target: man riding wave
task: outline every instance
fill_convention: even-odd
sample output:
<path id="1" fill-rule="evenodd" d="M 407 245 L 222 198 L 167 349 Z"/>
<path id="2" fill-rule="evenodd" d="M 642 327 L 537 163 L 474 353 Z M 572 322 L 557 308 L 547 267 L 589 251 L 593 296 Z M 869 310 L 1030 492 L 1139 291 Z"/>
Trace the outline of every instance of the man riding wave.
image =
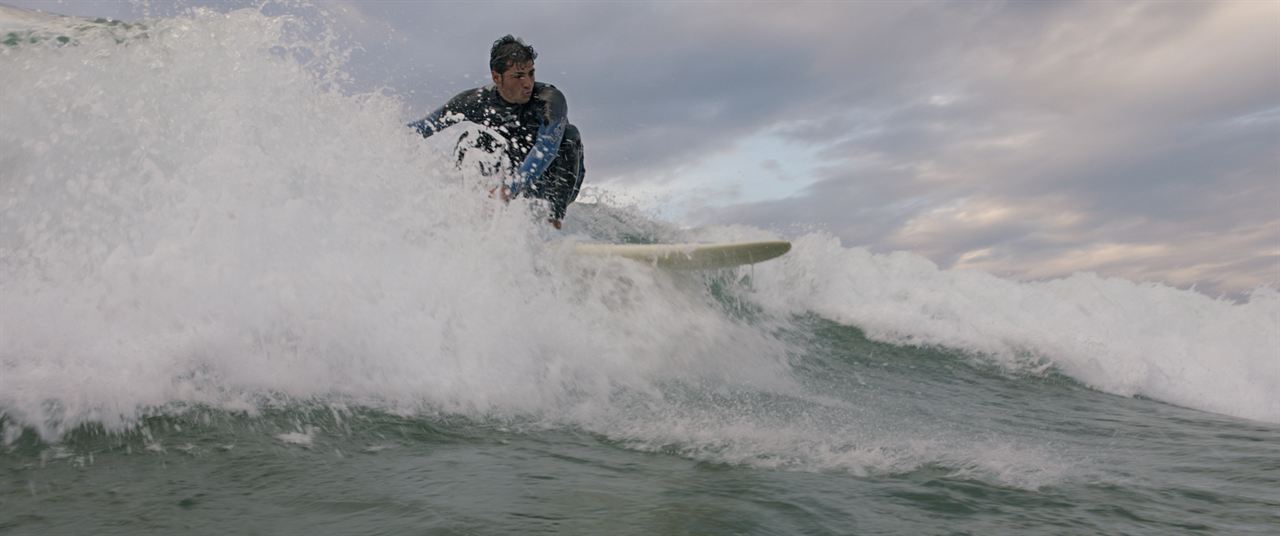
<path id="1" fill-rule="evenodd" d="M 585 172 L 582 141 L 578 129 L 568 122 L 566 98 L 555 86 L 535 81 L 534 61 L 537 55 L 533 48 L 512 35 L 506 35 L 493 43 L 490 55 L 490 67 L 493 84 L 460 93 L 422 119 L 408 124 L 425 138 L 462 121 L 483 125 L 504 138 L 501 142 L 485 131 L 467 143 L 483 151 L 500 154 L 508 160 L 514 176 L 509 184 L 503 184 L 499 193 L 503 200 L 524 196 L 545 200 L 550 204 L 552 225 L 559 230 L 568 205 L 576 200 Z M 466 150 L 464 134 L 459 140 L 459 164 Z"/>

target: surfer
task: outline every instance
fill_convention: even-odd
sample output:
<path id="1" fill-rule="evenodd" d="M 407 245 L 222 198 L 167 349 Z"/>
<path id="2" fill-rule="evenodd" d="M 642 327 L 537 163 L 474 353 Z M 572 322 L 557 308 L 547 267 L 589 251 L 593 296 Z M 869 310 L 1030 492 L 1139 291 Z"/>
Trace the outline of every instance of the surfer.
<path id="1" fill-rule="evenodd" d="M 517 37 L 507 35 L 493 42 L 490 53 L 490 67 L 493 84 L 460 93 L 422 119 L 408 124 L 425 138 L 464 120 L 487 127 L 502 136 L 501 141 L 485 131 L 468 140 L 469 133 L 463 134 L 458 140 L 458 156 L 460 166 L 467 150 L 476 149 L 506 157 L 514 171 L 512 181 L 490 191 L 506 201 L 521 196 L 545 200 L 551 208 L 550 223 L 559 230 L 568 205 L 576 199 L 585 173 L 582 142 L 577 128 L 568 122 L 566 98 L 555 86 L 535 81 L 535 50 Z M 495 172 L 482 165 L 482 172 L 487 175 Z"/>

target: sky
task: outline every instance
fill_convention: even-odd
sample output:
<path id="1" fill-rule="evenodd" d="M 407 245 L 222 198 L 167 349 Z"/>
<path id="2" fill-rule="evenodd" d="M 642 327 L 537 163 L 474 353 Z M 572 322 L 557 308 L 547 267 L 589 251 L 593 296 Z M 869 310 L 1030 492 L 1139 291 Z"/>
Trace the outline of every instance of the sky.
<path id="1" fill-rule="evenodd" d="M 356 86 L 378 88 L 404 97 L 407 121 L 419 118 L 456 93 L 488 82 L 488 46 L 506 32 L 521 36 L 538 50 L 538 79 L 561 88 L 585 140 L 588 194 L 618 204 L 631 204 L 680 225 L 747 224 L 792 236 L 819 231 L 837 236 L 845 246 L 919 253 L 946 268 L 971 268 L 1022 280 L 1057 278 L 1084 271 L 1239 297 L 1260 285 L 1280 285 L 1280 2 L 1273 0 L 1126 2 L 1081 1 L 717 2 L 318 2 L 360 47 L 351 58 Z M 134 19 L 162 4 L 4 0 L 13 5 L 68 14 Z M 244 3 L 191 2 L 226 10 Z"/>

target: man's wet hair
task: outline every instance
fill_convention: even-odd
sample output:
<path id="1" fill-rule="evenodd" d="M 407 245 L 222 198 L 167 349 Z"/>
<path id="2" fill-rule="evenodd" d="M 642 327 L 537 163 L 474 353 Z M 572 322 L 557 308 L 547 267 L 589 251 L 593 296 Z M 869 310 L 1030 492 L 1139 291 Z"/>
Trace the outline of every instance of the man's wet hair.
<path id="1" fill-rule="evenodd" d="M 531 46 L 526 44 L 518 37 L 508 34 L 495 41 L 491 47 L 490 60 L 490 67 L 493 72 L 503 73 L 513 65 L 523 64 L 533 62 L 538 55 Z"/>

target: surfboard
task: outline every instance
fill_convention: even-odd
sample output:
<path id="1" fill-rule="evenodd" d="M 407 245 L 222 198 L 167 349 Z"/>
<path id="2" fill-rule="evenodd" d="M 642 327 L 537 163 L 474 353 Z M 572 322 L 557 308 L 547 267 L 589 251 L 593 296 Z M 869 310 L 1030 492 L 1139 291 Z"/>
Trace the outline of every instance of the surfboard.
<path id="1" fill-rule="evenodd" d="M 754 242 L 712 244 L 607 244 L 585 243 L 574 244 L 572 251 L 576 254 L 595 256 L 615 256 L 646 263 L 660 268 L 674 270 L 695 270 L 725 268 L 757 263 L 778 257 L 790 251 L 791 245 L 788 241 L 760 241 Z"/>
<path id="2" fill-rule="evenodd" d="M 0 45 L 12 47 L 52 40 L 61 45 L 73 44 L 77 40 L 90 32 L 105 31 L 118 43 L 123 43 L 125 39 L 146 37 L 145 26 L 139 23 L 130 23 L 104 18 L 91 19 L 80 17 L 67 16 L 54 13 L 0 5 Z"/>
<path id="3" fill-rule="evenodd" d="M 68 17 L 37 11 L 4 5 L 0 5 L 0 32 L 11 32 L 49 25 L 51 23 L 57 23 L 73 20 Z"/>

